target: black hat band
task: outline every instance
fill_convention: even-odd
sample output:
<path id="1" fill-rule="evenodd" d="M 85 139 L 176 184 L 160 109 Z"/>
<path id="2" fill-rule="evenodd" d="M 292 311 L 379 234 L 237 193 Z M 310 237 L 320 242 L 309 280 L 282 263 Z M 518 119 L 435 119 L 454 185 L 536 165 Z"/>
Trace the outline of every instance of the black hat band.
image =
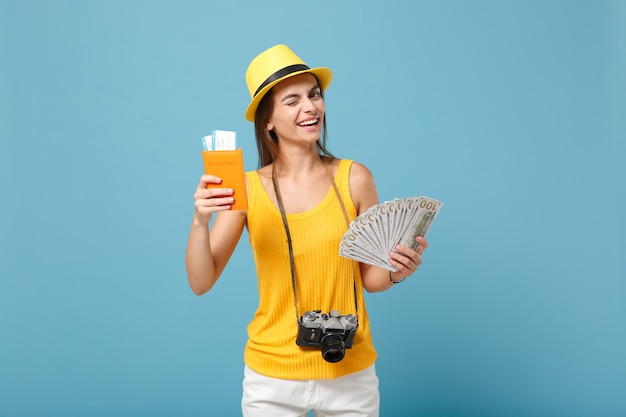
<path id="1" fill-rule="evenodd" d="M 300 71 L 305 71 L 311 69 L 307 65 L 301 64 L 297 64 L 288 66 L 277 71 L 268 77 L 258 88 L 254 93 L 254 97 L 266 86 L 273 82 L 282 78 L 289 74 Z"/>

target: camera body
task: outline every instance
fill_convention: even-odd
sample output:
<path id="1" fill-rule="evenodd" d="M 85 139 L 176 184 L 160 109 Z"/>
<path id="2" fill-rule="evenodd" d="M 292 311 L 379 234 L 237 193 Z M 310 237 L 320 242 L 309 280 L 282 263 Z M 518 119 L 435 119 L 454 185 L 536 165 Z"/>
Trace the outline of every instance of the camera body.
<path id="1" fill-rule="evenodd" d="M 321 310 L 315 310 L 304 313 L 298 320 L 299 328 L 296 344 L 303 347 L 310 347 L 321 348 L 323 358 L 329 362 L 338 362 L 344 358 L 346 348 L 351 348 L 353 343 L 355 334 L 358 327 L 358 319 L 354 314 L 341 315 L 338 310 L 330 310 L 329 314 L 321 313 Z"/>

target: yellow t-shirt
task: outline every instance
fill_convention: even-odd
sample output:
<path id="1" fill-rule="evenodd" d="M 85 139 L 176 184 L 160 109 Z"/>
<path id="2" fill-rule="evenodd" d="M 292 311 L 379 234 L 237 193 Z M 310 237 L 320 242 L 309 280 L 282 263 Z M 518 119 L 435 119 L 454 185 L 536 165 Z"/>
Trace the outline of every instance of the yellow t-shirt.
<path id="1" fill-rule="evenodd" d="M 261 374 L 276 378 L 302 380 L 313 379 L 331 379 L 365 369 L 375 362 L 376 356 L 364 301 L 362 284 L 358 264 L 338 255 L 340 241 L 348 227 L 335 191 L 332 187 L 318 206 L 308 211 L 286 215 L 293 245 L 296 275 L 296 289 L 298 301 L 298 316 L 310 310 L 320 310 L 324 313 L 337 309 L 342 314 L 355 314 L 354 279 L 356 284 L 359 326 L 351 349 L 346 349 L 344 359 L 333 364 L 324 360 L 320 348 L 301 347 L 296 344 L 298 328 L 286 233 L 279 210 L 269 198 L 256 171 L 246 173 L 248 181 L 248 201 L 247 224 L 249 237 L 253 252 L 258 280 L 259 305 L 255 315 L 248 327 L 248 340 L 244 354 L 244 362 L 253 370 Z M 351 222 L 356 216 L 356 209 L 349 192 L 349 176 L 352 160 L 341 160 L 335 180 Z"/>

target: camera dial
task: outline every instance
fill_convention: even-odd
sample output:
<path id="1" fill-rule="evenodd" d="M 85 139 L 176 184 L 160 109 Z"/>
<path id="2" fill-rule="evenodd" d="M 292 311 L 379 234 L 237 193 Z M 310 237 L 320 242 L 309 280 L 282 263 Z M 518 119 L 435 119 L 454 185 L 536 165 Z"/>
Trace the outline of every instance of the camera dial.
<path id="1" fill-rule="evenodd" d="M 308 311 L 303 315 L 302 320 L 305 322 L 313 322 L 316 320 L 317 316 L 316 311 Z"/>

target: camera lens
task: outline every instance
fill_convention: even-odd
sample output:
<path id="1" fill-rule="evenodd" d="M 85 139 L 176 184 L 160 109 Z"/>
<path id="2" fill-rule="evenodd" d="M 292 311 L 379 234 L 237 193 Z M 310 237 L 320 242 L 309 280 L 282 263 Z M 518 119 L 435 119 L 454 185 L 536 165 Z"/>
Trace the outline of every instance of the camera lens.
<path id="1" fill-rule="evenodd" d="M 333 334 L 329 334 L 324 337 L 320 343 L 321 347 L 322 355 L 325 360 L 332 363 L 341 361 L 345 354 L 345 347 L 342 336 Z"/>

